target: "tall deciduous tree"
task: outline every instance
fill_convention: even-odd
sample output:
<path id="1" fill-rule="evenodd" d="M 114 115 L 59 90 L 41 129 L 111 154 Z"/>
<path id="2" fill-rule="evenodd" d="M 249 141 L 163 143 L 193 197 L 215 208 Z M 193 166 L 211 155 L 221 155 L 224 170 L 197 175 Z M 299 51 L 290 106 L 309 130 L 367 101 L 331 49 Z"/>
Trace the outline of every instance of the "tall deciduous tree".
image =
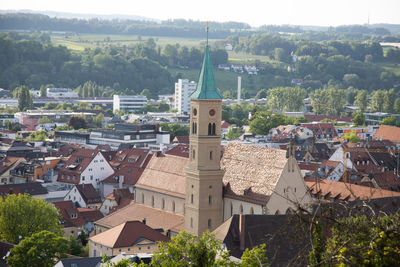
<path id="1" fill-rule="evenodd" d="M 303 101 L 306 94 L 305 90 L 297 87 L 279 87 L 277 88 L 273 88 L 268 91 L 268 95 L 267 97 L 268 101 L 268 105 L 273 109 L 279 111 L 300 111 L 303 105 Z"/>
<path id="2" fill-rule="evenodd" d="M 18 243 L 20 235 L 23 238 L 28 237 L 43 230 L 47 230 L 61 235 L 62 228 L 59 224 L 60 216 L 57 211 L 52 205 L 47 203 L 43 200 L 34 198 L 26 194 L 20 194 L 18 195 L 10 194 L 2 201 L 0 201 L 0 235 L 2 240 L 13 243 Z"/>
<path id="3" fill-rule="evenodd" d="M 355 98 L 354 104 L 359 107 L 360 112 L 365 112 L 367 110 L 368 104 L 368 92 L 365 90 L 360 90 L 357 94 Z"/>
<path id="4" fill-rule="evenodd" d="M 250 123 L 250 132 L 260 135 L 264 135 L 268 134 L 271 129 L 280 125 L 286 124 L 287 120 L 287 117 L 282 114 L 274 113 L 270 111 L 257 111 L 254 116 L 254 118 Z"/>
<path id="5" fill-rule="evenodd" d="M 68 242 L 65 238 L 58 236 L 52 232 L 46 231 L 42 231 L 31 236 L 24 238 L 19 245 L 15 246 L 11 251 L 11 256 L 7 260 L 8 264 L 13 267 L 25 266 L 36 267 L 48 267 L 53 266 L 60 259 L 66 257 L 66 253 L 68 250 Z"/>
<path id="6" fill-rule="evenodd" d="M 382 90 L 376 90 L 372 96 L 371 107 L 374 112 L 383 112 L 384 105 L 385 99 L 385 92 Z"/>
<path id="7" fill-rule="evenodd" d="M 389 89 L 391 90 L 386 91 L 384 97 L 383 108 L 384 112 L 391 113 L 395 112 L 394 111 L 394 107 L 395 99 L 396 95 L 394 89 Z"/>
<path id="8" fill-rule="evenodd" d="M 24 111 L 28 109 L 33 107 L 33 102 L 32 97 L 30 93 L 29 88 L 26 86 L 21 86 L 15 90 L 19 91 L 18 92 L 18 108 L 20 111 Z"/>

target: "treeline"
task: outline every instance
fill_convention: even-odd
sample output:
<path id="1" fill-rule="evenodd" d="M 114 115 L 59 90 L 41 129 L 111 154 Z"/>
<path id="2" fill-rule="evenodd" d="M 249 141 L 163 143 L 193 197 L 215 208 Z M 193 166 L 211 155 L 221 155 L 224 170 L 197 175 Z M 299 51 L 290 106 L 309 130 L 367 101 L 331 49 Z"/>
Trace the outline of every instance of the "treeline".
<path id="1" fill-rule="evenodd" d="M 400 63 L 400 49 L 396 48 L 389 48 L 385 54 L 379 42 L 373 41 L 362 42 L 360 41 L 334 41 L 316 42 L 300 40 L 296 40 L 293 38 L 284 38 L 277 35 L 265 34 L 255 34 L 246 38 L 232 37 L 227 40 L 232 43 L 236 52 L 266 56 L 289 65 L 288 72 L 275 75 L 275 79 L 281 79 L 285 81 L 282 85 L 288 85 L 288 79 L 297 78 L 304 80 L 302 86 L 311 90 L 328 86 L 339 88 L 346 88 L 351 87 L 371 90 L 392 88 L 393 86 L 400 78 L 392 72 L 381 67 L 381 63 Z M 271 72 L 270 67 L 260 73 Z"/>
<path id="2" fill-rule="evenodd" d="M 147 36 L 162 36 L 179 37 L 204 38 L 204 30 L 205 26 L 203 22 L 199 21 L 181 19 L 167 20 L 160 22 L 138 20 L 120 19 L 107 20 L 94 18 L 90 19 L 79 19 L 55 18 L 40 14 L 14 13 L 10 13 L 0 15 L 0 29 L 5 30 L 51 31 L 57 31 L 81 33 L 106 34 L 127 34 Z M 231 21 L 229 22 L 208 22 L 210 38 L 221 39 L 226 38 L 234 33 L 239 36 L 247 36 L 252 34 L 254 30 L 263 33 L 296 33 L 297 38 L 315 41 L 330 40 L 364 40 L 374 38 L 378 38 L 382 41 L 394 41 L 390 31 L 383 27 L 370 27 L 358 25 L 331 27 L 324 31 L 317 28 L 312 30 L 300 26 L 282 25 L 264 25 L 252 30 L 248 23 L 235 22 Z M 393 29 L 399 31 L 394 25 L 388 25 Z"/>
<path id="3" fill-rule="evenodd" d="M 194 47 L 190 48 L 173 45 L 167 45 L 162 49 L 150 38 L 145 42 L 129 47 L 123 47 L 119 48 L 111 46 L 105 48 L 87 49 L 80 53 L 73 53 L 65 47 L 44 44 L 34 39 L 23 39 L 13 40 L 12 38 L 20 35 L 10 34 L 0 34 L 0 88 L 13 89 L 20 85 L 24 85 L 38 89 L 43 85 L 52 84 L 56 87 L 64 87 L 75 88 L 81 85 L 77 90 L 83 96 L 111 96 L 117 93 L 132 94 L 139 93 L 144 89 L 149 89 L 151 98 L 163 93 L 170 93 L 177 77 L 172 77 L 165 66 L 189 66 L 195 68 L 200 68 L 202 60 L 202 51 Z M 228 58 L 225 50 L 212 50 L 212 54 L 215 64 L 226 63 Z M 96 86 L 88 84 L 84 85 L 88 81 L 93 81 Z"/>
<path id="4" fill-rule="evenodd" d="M 185 20 L 170 20 L 159 23 L 150 21 L 134 20 L 120 20 L 116 19 L 110 20 L 96 19 L 98 18 L 88 19 L 78 19 L 52 18 L 48 16 L 39 14 L 9 13 L 0 15 L 0 29 L 5 30 L 51 31 L 57 31 L 81 33 L 106 34 L 127 34 L 147 36 L 168 36 L 179 37 L 204 38 L 205 25 L 199 21 Z M 247 34 L 239 31 L 250 28 L 249 24 L 233 22 L 220 23 L 216 22 L 209 23 L 210 28 L 209 33 L 210 38 L 225 38 L 232 34 L 231 30 L 238 30 L 241 35 Z"/>

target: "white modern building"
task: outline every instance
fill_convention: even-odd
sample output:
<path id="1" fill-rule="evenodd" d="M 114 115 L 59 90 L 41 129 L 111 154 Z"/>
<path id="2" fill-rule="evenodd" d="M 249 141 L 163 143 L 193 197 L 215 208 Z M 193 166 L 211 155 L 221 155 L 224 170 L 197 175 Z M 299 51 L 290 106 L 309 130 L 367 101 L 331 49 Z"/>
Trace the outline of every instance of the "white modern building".
<path id="1" fill-rule="evenodd" d="M 189 112 L 190 108 L 190 96 L 196 89 L 197 83 L 193 81 L 189 82 L 189 80 L 185 79 L 178 79 L 178 83 L 175 83 L 175 103 L 174 108 L 178 110 L 178 112 L 182 114 L 187 113 Z"/>
<path id="2" fill-rule="evenodd" d="M 113 102 L 113 111 L 120 110 L 125 110 L 129 112 L 132 112 L 138 110 L 143 107 L 148 103 L 147 97 L 146 96 L 136 95 L 114 95 Z"/>
<path id="3" fill-rule="evenodd" d="M 79 97 L 78 93 L 69 88 L 47 88 L 47 97 L 50 98 L 77 98 Z"/>

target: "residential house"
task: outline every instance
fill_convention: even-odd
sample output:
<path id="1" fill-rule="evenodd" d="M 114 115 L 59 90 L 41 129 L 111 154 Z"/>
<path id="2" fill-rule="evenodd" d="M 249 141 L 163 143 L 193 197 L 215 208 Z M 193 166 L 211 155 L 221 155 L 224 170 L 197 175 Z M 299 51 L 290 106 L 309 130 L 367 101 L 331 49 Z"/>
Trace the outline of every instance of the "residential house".
<path id="1" fill-rule="evenodd" d="M 71 189 L 73 185 L 80 184 L 92 184 L 95 189 L 100 189 L 100 182 L 115 172 L 103 155 L 101 151 L 92 149 L 80 148 L 73 152 L 64 165 L 58 168 L 58 178 L 57 180 L 60 184 L 65 185 Z"/>
<path id="2" fill-rule="evenodd" d="M 400 127 L 391 126 L 387 125 L 380 125 L 379 129 L 376 132 L 373 137 L 374 140 L 378 140 L 383 141 L 381 140 L 386 140 L 390 141 L 399 146 L 400 146 Z"/>
<path id="3" fill-rule="evenodd" d="M 5 184 L 14 183 L 14 182 L 11 178 L 10 172 L 17 166 L 18 166 L 20 162 L 25 162 L 25 159 L 21 157 L 2 156 L 4 157 L 0 157 L 0 178 L 1 184 Z"/>
<path id="4" fill-rule="evenodd" d="M 93 257 L 102 255 L 109 256 L 114 256 L 123 253 L 127 254 L 144 253 L 151 253 L 159 248 L 157 243 L 158 241 L 168 242 L 170 239 L 158 231 L 146 225 L 146 220 L 141 221 L 129 221 L 122 223 L 119 225 L 89 238 L 89 256 Z"/>
<path id="5" fill-rule="evenodd" d="M 184 216 L 163 210 L 153 208 L 142 204 L 132 203 L 116 211 L 95 222 L 94 231 L 90 233 L 91 237 L 128 221 L 141 221 L 144 219 L 146 220 L 146 224 L 152 228 L 158 230 L 165 235 L 170 236 L 178 234 L 180 231 L 184 230 Z"/>
<path id="6" fill-rule="evenodd" d="M 89 234 L 92 231 L 94 226 L 94 222 L 104 217 L 99 210 L 88 208 L 80 208 L 75 206 L 73 202 L 70 200 L 68 201 L 54 202 L 53 204 L 59 212 L 62 217 L 61 223 L 64 229 L 64 236 L 68 238 L 71 233 L 76 239 L 82 230 Z"/>
<path id="7" fill-rule="evenodd" d="M 110 156 L 106 157 L 113 169 L 114 173 L 103 180 L 101 183 L 103 195 L 105 197 L 112 193 L 114 189 L 118 189 L 127 188 L 133 193 L 135 188 L 135 185 L 145 169 L 152 156 L 150 149 L 134 148 L 130 149 L 126 149 L 120 150 L 115 153 L 109 152 L 102 152 Z"/>
<path id="8" fill-rule="evenodd" d="M 73 201 L 76 206 L 79 207 L 98 209 L 101 207 L 102 202 L 101 197 L 92 184 L 75 184 L 71 189 L 65 196 L 64 199 L 66 201 L 70 200 Z"/>
<path id="9" fill-rule="evenodd" d="M 309 129 L 313 131 L 314 137 L 318 140 L 330 140 L 335 137 L 337 137 L 337 133 L 333 124 L 334 123 L 324 123 L 316 122 L 318 123 L 312 122 L 314 123 L 302 123 L 301 126 Z"/>
<path id="10" fill-rule="evenodd" d="M 131 203 L 132 203 L 134 198 L 133 195 L 128 188 L 124 188 L 120 189 L 114 189 L 112 193 L 107 196 L 104 200 L 100 208 L 100 211 L 105 215 L 109 214 L 111 212 L 124 207 Z"/>
<path id="11" fill-rule="evenodd" d="M 42 199 L 46 198 L 48 192 L 46 188 L 41 185 L 43 184 L 35 182 L 33 183 L 24 183 L 12 184 L 0 185 L 0 196 L 6 196 L 10 194 L 28 194 L 34 198 L 38 198 Z"/>
<path id="12" fill-rule="evenodd" d="M 90 257 L 84 258 L 78 257 L 80 258 L 68 258 L 62 259 L 55 264 L 54 267 L 99 267 L 101 263 L 102 265 L 103 259 L 102 257 Z"/>
<path id="13" fill-rule="evenodd" d="M 312 178 L 306 178 L 305 182 L 311 193 L 313 198 L 318 200 L 334 202 L 343 201 L 366 200 L 379 198 L 394 197 L 400 197 L 400 193 L 382 189 L 359 185 L 340 182 L 331 181 L 326 179 Z"/>

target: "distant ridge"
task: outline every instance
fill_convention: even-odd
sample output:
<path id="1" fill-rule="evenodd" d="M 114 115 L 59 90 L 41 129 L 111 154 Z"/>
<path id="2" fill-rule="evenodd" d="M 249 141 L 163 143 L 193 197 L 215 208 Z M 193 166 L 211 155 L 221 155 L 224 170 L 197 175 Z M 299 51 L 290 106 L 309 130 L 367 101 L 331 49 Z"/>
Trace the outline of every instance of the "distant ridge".
<path id="1" fill-rule="evenodd" d="M 23 9 L 25 10 L 0 10 L 0 14 L 15 13 L 22 13 L 39 14 L 46 15 L 50 17 L 65 18 L 70 19 L 74 18 L 81 19 L 90 19 L 95 18 L 107 20 L 119 19 L 126 20 L 139 20 L 144 21 L 161 22 L 161 20 L 134 15 L 112 14 L 108 15 L 104 14 L 100 14 L 78 13 L 59 12 L 55 11 L 42 11 L 28 10 Z"/>

